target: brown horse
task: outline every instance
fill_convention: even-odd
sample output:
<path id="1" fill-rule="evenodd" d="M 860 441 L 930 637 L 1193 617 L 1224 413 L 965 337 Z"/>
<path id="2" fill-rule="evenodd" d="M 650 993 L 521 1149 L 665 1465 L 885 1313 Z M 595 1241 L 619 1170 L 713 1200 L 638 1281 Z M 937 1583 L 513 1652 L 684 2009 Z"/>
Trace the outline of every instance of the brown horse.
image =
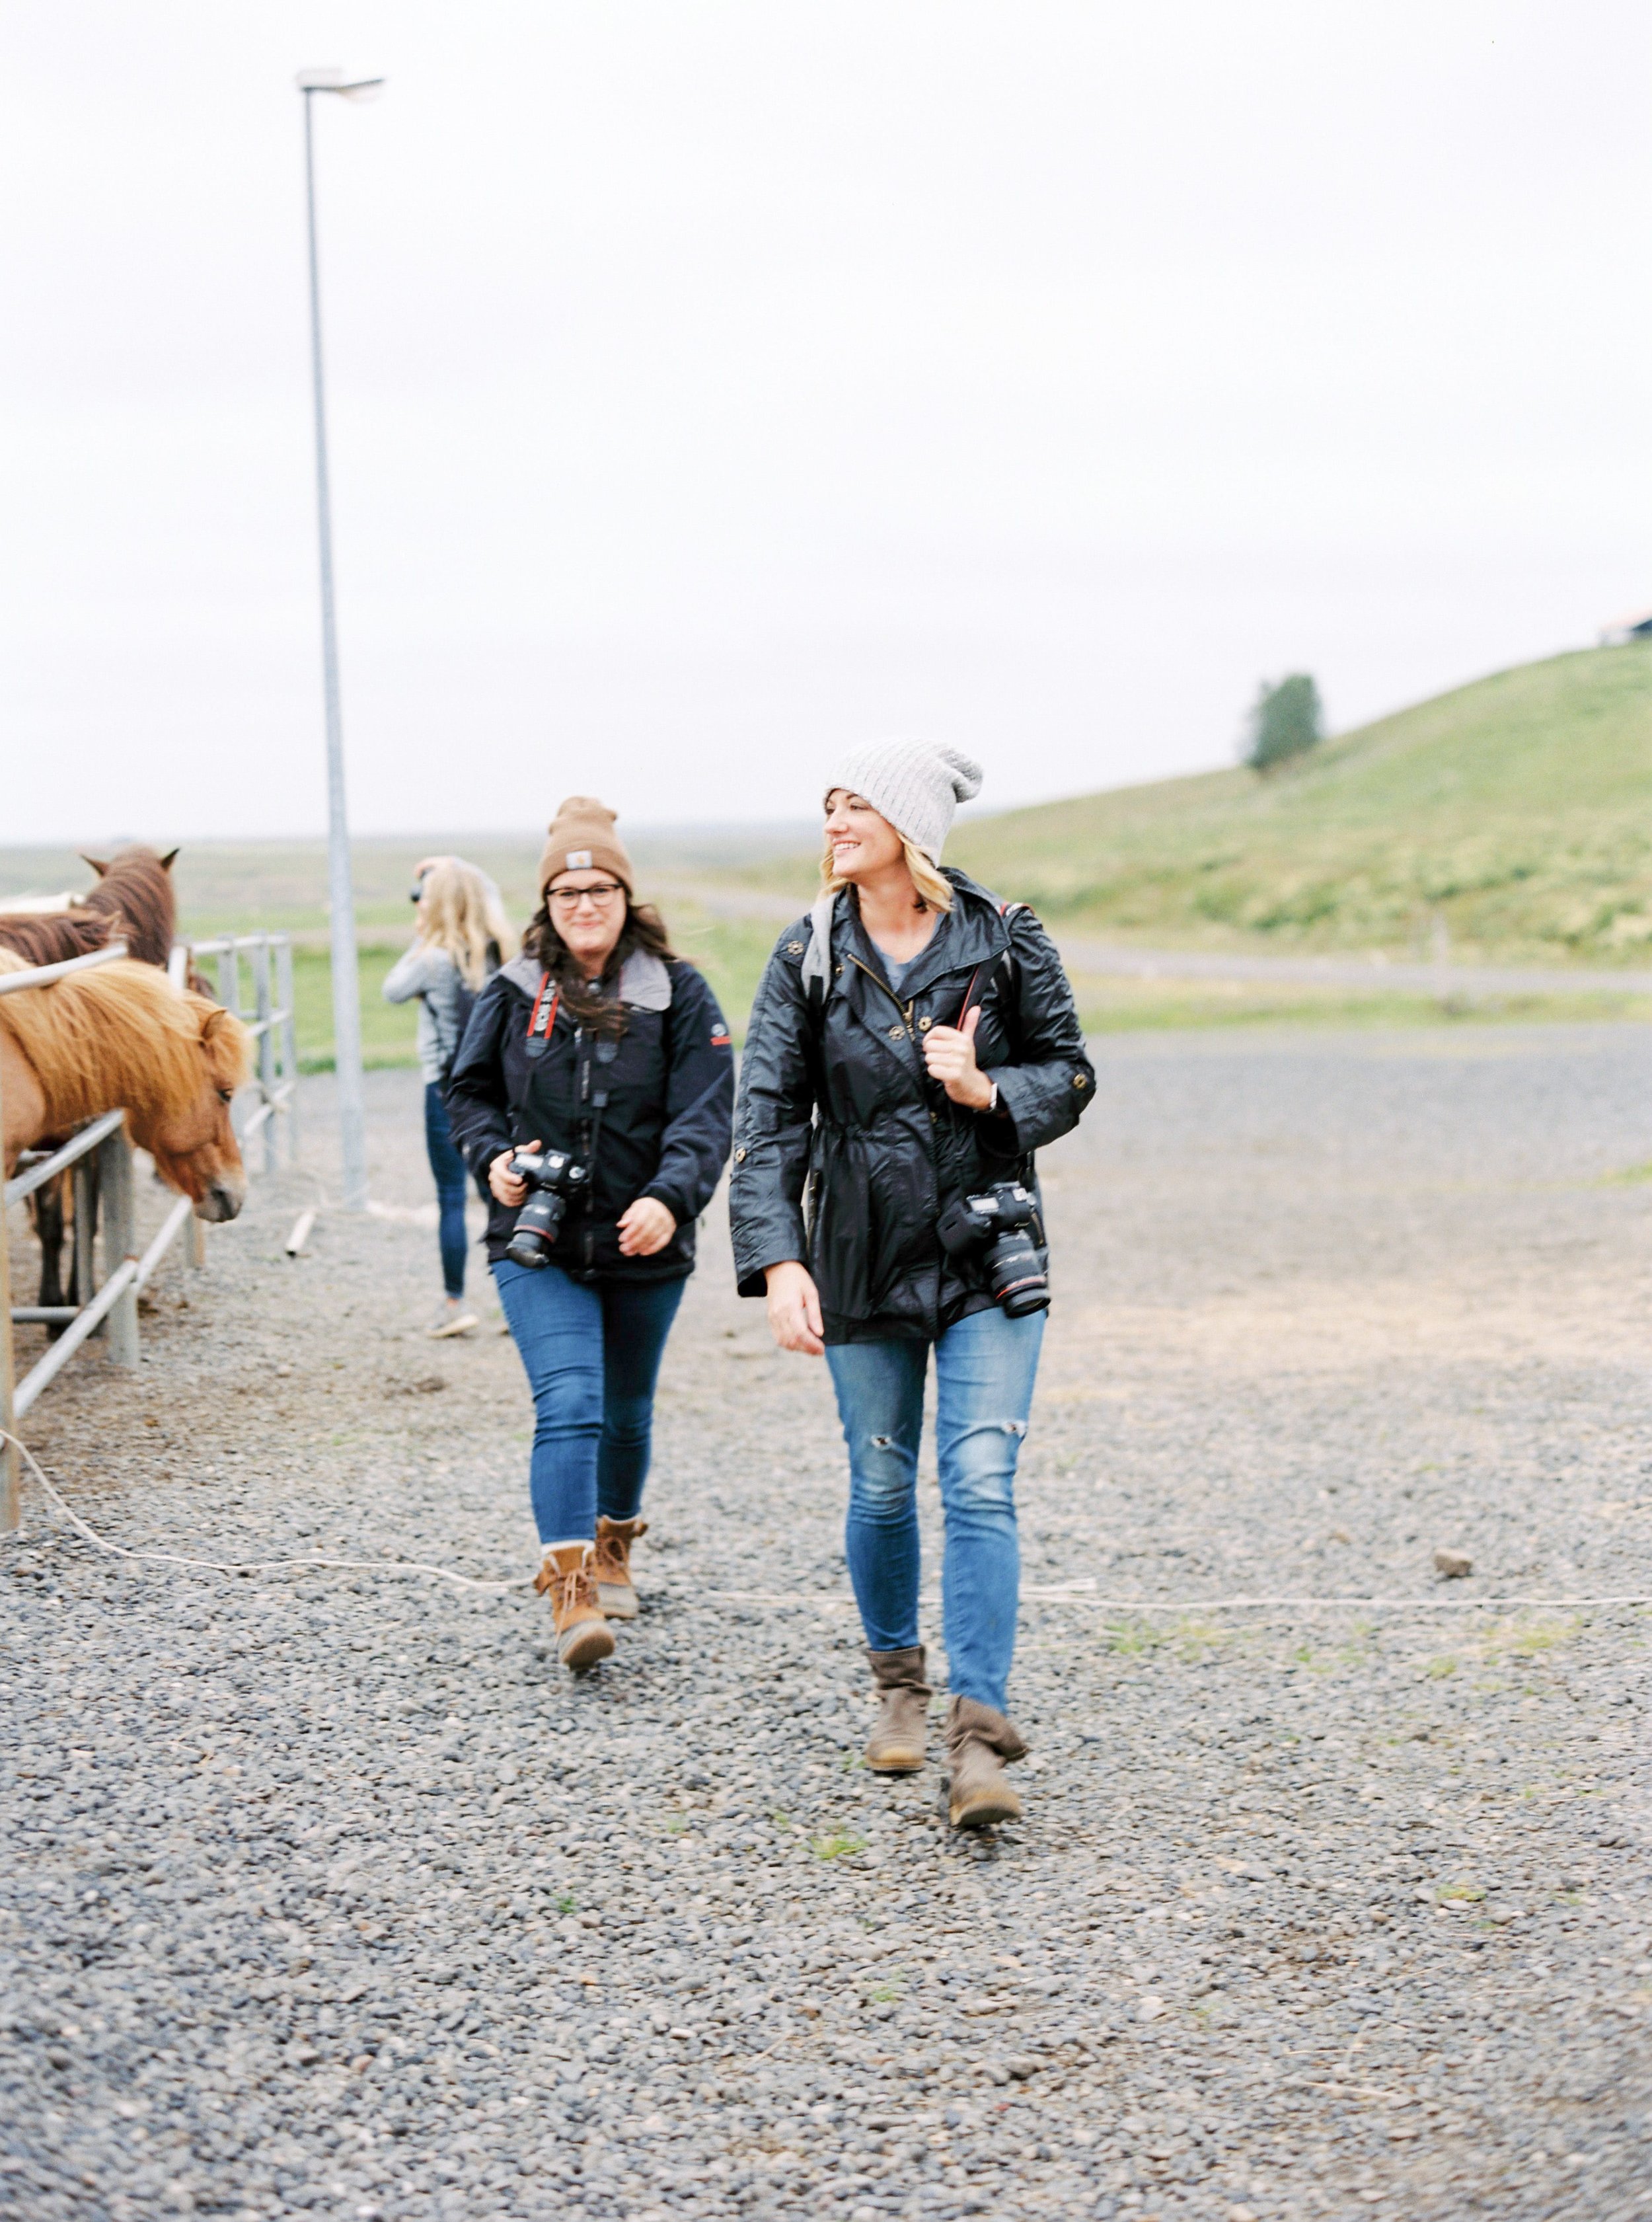
<path id="1" fill-rule="evenodd" d="M 246 1179 L 229 1114 L 229 1102 L 251 1073 L 250 1036 L 237 1018 L 206 999 L 176 989 L 153 968 L 126 959 L 46 986 L 0 997 L 0 1085 L 5 1169 L 9 1175 L 22 1150 L 111 1108 L 125 1108 L 131 1139 L 151 1153 L 163 1182 L 193 1200 L 197 1217 L 214 1222 L 235 1218 L 245 1200 Z M 0 951 L 0 971 L 23 969 L 17 956 Z"/>
<path id="2" fill-rule="evenodd" d="M 0 913 L 0 950 L 10 950 L 33 967 L 59 963 L 105 946 L 111 939 L 125 938 L 131 958 L 166 970 L 175 935 L 176 902 L 172 871 L 177 848 L 162 856 L 153 848 L 132 844 L 105 861 L 88 856 L 84 859 L 99 876 L 83 902 L 55 913 Z M 41 1258 L 38 1302 L 45 1307 L 65 1302 L 62 1272 L 69 1190 L 66 1177 L 59 1177 L 35 1192 L 30 1201 Z M 77 1266 L 72 1260 L 68 1296 L 80 1302 Z M 88 1192 L 94 1223 L 97 1203 L 95 1189 Z M 200 991 L 206 984 L 191 974 L 190 986 Z"/>
<path id="3" fill-rule="evenodd" d="M 178 851 L 174 849 L 163 857 L 153 849 L 135 844 L 120 851 L 111 859 L 84 858 L 98 876 L 97 882 L 81 902 L 61 913 L 0 913 L 0 948 L 12 950 L 31 965 L 53 964 L 104 946 L 113 938 L 126 938 L 129 957 L 166 970 L 175 935 L 176 899 L 170 870 Z"/>

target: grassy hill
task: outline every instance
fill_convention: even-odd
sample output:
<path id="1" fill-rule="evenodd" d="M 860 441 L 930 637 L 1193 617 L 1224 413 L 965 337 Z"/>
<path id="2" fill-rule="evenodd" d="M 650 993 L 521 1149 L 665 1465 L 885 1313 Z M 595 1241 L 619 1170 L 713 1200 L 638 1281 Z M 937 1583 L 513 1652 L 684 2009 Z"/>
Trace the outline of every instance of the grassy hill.
<path id="1" fill-rule="evenodd" d="M 1121 938 L 1187 946 L 1414 950 L 1442 917 L 1458 957 L 1647 963 L 1652 938 L 1652 643 L 1562 655 L 1477 681 L 1330 742 L 1298 768 L 1265 778 L 1239 769 L 1067 800 L 961 825 L 947 856 L 1002 893 L 1034 901 L 1051 922 Z"/>

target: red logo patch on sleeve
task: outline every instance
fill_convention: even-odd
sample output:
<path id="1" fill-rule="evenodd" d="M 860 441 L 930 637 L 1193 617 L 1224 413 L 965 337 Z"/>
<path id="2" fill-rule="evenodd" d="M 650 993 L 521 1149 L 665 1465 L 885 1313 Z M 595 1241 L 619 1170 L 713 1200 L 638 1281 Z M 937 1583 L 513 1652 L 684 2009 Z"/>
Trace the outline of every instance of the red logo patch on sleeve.
<path id="1" fill-rule="evenodd" d="M 731 1035 L 726 1031 L 713 1032 L 710 1037 L 710 1045 L 714 1048 L 732 1047 Z"/>

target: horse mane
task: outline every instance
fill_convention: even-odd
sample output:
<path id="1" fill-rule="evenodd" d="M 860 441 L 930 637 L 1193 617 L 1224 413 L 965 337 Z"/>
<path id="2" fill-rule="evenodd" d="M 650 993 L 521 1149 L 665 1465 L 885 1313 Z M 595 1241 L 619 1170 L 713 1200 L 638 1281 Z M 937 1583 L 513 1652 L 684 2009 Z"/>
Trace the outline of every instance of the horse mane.
<path id="1" fill-rule="evenodd" d="M 0 949 L 14 951 L 29 966 L 41 966 L 69 960 L 105 945 L 110 937 L 110 920 L 88 908 L 78 907 L 64 912 L 0 913 Z"/>
<path id="2" fill-rule="evenodd" d="M 47 1114 L 54 1129 L 68 1127 L 118 1104 L 142 1120 L 162 1118 L 187 1109 L 200 1096 L 204 1050 L 207 1074 L 216 1086 L 234 1089 L 250 1075 L 250 1038 L 239 1020 L 205 998 L 176 989 L 154 966 L 124 958 L 35 989 L 0 996 L 0 1024 L 33 1070 L 47 1100 Z M 0 972 L 25 969 L 23 960 L 14 952 L 0 949 Z"/>
<path id="3" fill-rule="evenodd" d="M 81 908 L 109 920 L 108 938 L 125 938 L 131 958 L 165 970 L 169 961 L 176 923 L 176 897 L 170 870 L 170 857 L 165 860 L 152 848 L 137 844 L 121 851 L 105 864 L 93 863 L 101 876 L 83 900 Z"/>

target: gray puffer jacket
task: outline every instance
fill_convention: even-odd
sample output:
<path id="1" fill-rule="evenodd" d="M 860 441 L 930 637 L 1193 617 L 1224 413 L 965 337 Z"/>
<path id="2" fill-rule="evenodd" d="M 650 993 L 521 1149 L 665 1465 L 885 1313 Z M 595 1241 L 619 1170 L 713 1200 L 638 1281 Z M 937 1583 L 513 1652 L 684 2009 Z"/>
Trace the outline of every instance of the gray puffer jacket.
<path id="1" fill-rule="evenodd" d="M 742 1059 L 730 1187 L 731 1227 L 740 1293 L 763 1295 L 765 1269 L 785 1259 L 806 1260 L 819 1290 L 829 1343 L 907 1337 L 930 1339 L 993 1301 L 976 1260 L 956 1261 L 935 1234 L 938 1211 L 948 1198 L 1014 1177 L 1036 1191 L 1034 1152 L 1072 1129 L 1092 1097 L 1095 1084 L 1068 982 L 1054 945 L 1029 909 L 1004 907 L 960 871 L 947 870 L 956 900 L 894 994 L 861 922 L 854 890 L 841 892 L 832 910 L 829 959 L 817 986 L 803 976 L 812 925 L 806 916 L 781 935 L 758 989 Z M 932 1025 L 957 1025 L 967 998 L 981 1010 L 975 1041 L 978 1063 L 998 1085 L 998 1109 L 989 1114 L 959 1109 L 927 1076 L 921 1043 Z"/>

